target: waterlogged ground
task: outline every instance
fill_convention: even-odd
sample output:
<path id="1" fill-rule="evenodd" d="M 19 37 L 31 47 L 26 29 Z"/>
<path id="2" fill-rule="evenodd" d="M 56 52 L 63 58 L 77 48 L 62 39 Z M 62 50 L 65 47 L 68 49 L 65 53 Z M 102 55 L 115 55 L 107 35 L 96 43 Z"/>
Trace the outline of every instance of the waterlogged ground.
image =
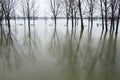
<path id="1" fill-rule="evenodd" d="M 15 26 L 14 21 L 10 21 L 12 22 L 11 27 L 12 25 L 12 33 L 8 35 L 6 32 L 6 30 L 4 26 L 5 32 L 4 31 L 1 35 L 0 33 L 0 80 L 119 80 L 120 78 L 120 28 L 118 35 L 115 35 L 114 32 L 102 32 L 101 27 L 101 21 L 99 20 L 94 21 L 94 25 L 92 31 L 89 30 L 87 26 L 87 21 L 84 21 L 85 25 L 85 27 L 84 32 L 80 31 L 80 23 L 71 33 L 71 24 L 69 24 L 69 29 L 67 30 L 65 23 L 67 22 L 64 20 L 58 20 L 57 28 L 55 31 L 54 25 L 52 20 L 44 21 L 46 20 L 37 20 L 36 23 L 35 27 L 31 23 L 31 32 L 28 32 L 28 28 L 27 24 L 24 28 L 23 21 L 21 20 L 17 20 L 17 22 Z M 99 26 L 96 25 L 99 24 Z"/>

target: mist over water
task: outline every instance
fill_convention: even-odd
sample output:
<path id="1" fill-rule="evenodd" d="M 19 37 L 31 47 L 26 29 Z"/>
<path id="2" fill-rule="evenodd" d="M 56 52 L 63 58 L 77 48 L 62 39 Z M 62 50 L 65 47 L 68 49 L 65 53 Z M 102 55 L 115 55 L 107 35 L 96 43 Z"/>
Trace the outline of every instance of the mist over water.
<path id="1" fill-rule="evenodd" d="M 36 22 L 35 27 L 32 23 L 31 25 L 31 29 L 30 33 L 28 30 L 28 26 L 23 24 L 23 20 L 18 20 L 15 26 L 14 21 L 11 20 L 11 34 L 7 34 L 6 31 L 7 31 L 4 26 L 4 32 L 0 32 L 0 80 L 119 80 L 120 78 L 120 48 L 119 50 L 120 44 L 120 33 L 116 34 L 113 32 L 109 32 L 102 31 L 101 21 L 99 20 L 94 21 L 93 29 L 89 31 L 87 20 L 84 20 L 85 27 L 84 31 L 81 31 L 80 24 L 78 24 L 72 33 L 71 29 L 72 27 L 70 23 L 67 31 L 66 20 L 62 19 L 57 21 L 57 29 L 55 29 L 54 24 L 54 23 L 50 18 L 47 22 L 47 24 L 45 20 L 36 20 Z M 120 32 L 120 28 L 119 31 L 117 32 Z M 99 26 L 96 25 L 99 24 Z"/>

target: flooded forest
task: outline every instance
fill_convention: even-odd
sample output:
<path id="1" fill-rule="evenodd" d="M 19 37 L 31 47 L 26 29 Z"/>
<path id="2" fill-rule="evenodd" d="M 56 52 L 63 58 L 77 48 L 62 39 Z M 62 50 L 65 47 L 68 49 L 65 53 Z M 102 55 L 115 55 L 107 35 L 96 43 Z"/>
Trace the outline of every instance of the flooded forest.
<path id="1" fill-rule="evenodd" d="M 120 27 L 120 0 L 0 0 L 0 80 L 119 80 L 120 78 Z"/>

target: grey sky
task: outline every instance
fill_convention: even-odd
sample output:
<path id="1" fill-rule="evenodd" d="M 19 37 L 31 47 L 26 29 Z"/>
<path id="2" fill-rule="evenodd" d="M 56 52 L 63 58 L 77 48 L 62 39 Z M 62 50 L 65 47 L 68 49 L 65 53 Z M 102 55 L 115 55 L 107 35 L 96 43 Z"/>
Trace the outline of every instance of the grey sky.
<path id="1" fill-rule="evenodd" d="M 51 10 L 49 6 L 50 6 L 49 1 L 50 0 L 36 0 L 37 2 L 38 5 L 39 3 L 39 16 L 52 16 Z M 96 16 L 101 14 L 97 11 L 99 10 L 95 11 L 94 15 Z M 20 11 L 16 12 L 19 14 L 17 15 L 21 15 Z M 83 7 L 83 11 L 84 9 L 86 7 Z M 85 4 L 82 5 L 85 6 Z M 19 9 L 18 8 L 18 10 L 19 10 Z"/>
<path id="2" fill-rule="evenodd" d="M 45 16 L 47 14 L 46 10 L 47 12 L 48 6 L 48 0 L 37 0 L 37 3 L 39 3 L 39 15 L 41 16 Z"/>
<path id="3" fill-rule="evenodd" d="M 49 6 L 48 1 L 49 0 L 36 0 L 36 3 L 39 4 L 39 16 L 44 16 L 48 13 L 46 12 L 48 9 L 48 4 Z M 21 15 L 21 11 L 20 13 L 21 9 L 21 6 L 19 5 L 16 12 L 20 17 Z M 19 8 L 19 9 L 18 10 L 18 8 Z"/>

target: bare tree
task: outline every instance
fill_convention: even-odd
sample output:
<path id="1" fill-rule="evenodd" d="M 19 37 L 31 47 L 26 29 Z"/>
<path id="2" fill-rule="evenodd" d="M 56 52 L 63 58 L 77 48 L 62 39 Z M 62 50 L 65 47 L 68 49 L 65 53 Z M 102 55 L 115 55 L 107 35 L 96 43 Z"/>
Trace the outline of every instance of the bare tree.
<path id="1" fill-rule="evenodd" d="M 3 16 L 3 7 L 2 0 L 0 0 L 0 24 L 2 24 Z"/>
<path id="2" fill-rule="evenodd" d="M 26 16 L 28 20 L 28 21 L 29 33 L 30 31 L 30 17 L 32 12 L 30 11 L 32 11 L 31 0 L 24 0 L 25 9 L 26 13 L 25 11 L 26 15 Z"/>
<path id="3" fill-rule="evenodd" d="M 77 13 L 78 12 L 78 1 L 77 0 L 71 0 L 71 6 L 70 6 L 70 9 L 71 9 L 72 26 L 74 26 L 74 24 L 76 25 Z M 75 27 L 76 27 L 76 26 Z"/>
<path id="4" fill-rule="evenodd" d="M 108 29 L 108 24 L 107 26 L 108 20 L 108 0 L 103 0 L 104 7 L 105 17 L 105 22 L 106 32 Z"/>
<path id="5" fill-rule="evenodd" d="M 0 24 L 1 34 L 1 38 L 2 36 L 2 27 L 3 15 L 3 5 L 1 0 L 0 1 Z"/>
<path id="6" fill-rule="evenodd" d="M 33 21 L 33 25 L 35 25 L 35 17 L 37 17 L 39 13 L 39 6 L 36 1 L 37 0 L 33 0 L 32 3 L 33 7 L 32 12 Z"/>
<path id="7" fill-rule="evenodd" d="M 80 15 L 81 21 L 81 29 L 83 32 L 84 28 L 83 20 L 82 9 L 82 0 L 78 0 L 78 6 Z"/>
<path id="8" fill-rule="evenodd" d="M 103 4 L 103 0 L 100 0 L 100 7 L 102 20 L 102 30 L 104 30 L 104 13 Z"/>
<path id="9" fill-rule="evenodd" d="M 50 6 L 52 14 L 54 18 L 55 24 L 55 28 L 56 30 L 57 19 L 56 21 L 58 14 L 59 16 L 60 10 L 60 1 L 58 0 L 49 0 L 50 2 Z"/>
<path id="10" fill-rule="evenodd" d="M 86 2 L 88 6 L 88 12 L 89 18 L 88 18 L 90 22 L 91 20 L 91 29 L 92 31 L 93 21 L 93 17 L 95 5 L 96 1 L 94 0 L 86 0 Z"/>
<path id="11" fill-rule="evenodd" d="M 118 7 L 118 13 L 117 18 L 116 31 L 116 35 L 118 33 L 118 29 L 120 17 L 120 0 L 117 1 L 119 6 Z"/>
<path id="12" fill-rule="evenodd" d="M 75 14 L 74 12 L 75 20 L 75 28 L 77 25 L 77 17 L 78 9 L 78 5 L 77 8 L 76 6 L 74 10 Z"/>
<path id="13" fill-rule="evenodd" d="M 14 10 L 17 5 L 15 4 L 17 4 L 17 0 L 4 0 L 3 3 L 3 9 L 5 17 L 6 21 L 7 20 L 9 32 L 10 34 L 10 19 L 11 15 L 13 15 Z"/>
<path id="14" fill-rule="evenodd" d="M 115 15 L 117 14 L 115 14 L 117 10 L 118 5 L 118 1 L 116 0 L 111 0 L 111 4 L 110 2 L 111 6 L 110 4 L 111 10 L 111 26 L 110 31 L 115 29 Z"/>
<path id="15" fill-rule="evenodd" d="M 76 0 L 68 0 L 69 6 L 69 13 L 70 11 L 69 15 L 71 19 L 72 23 L 72 32 L 73 34 L 74 25 L 75 15 L 76 5 L 75 1 L 76 3 Z"/>
<path id="16" fill-rule="evenodd" d="M 33 18 L 31 17 L 35 17 L 37 13 L 38 7 L 36 7 L 36 0 L 22 0 L 21 2 L 22 12 L 24 17 L 24 21 L 25 21 L 25 17 L 27 17 L 28 21 L 29 33 L 30 31 L 30 25 L 31 21 L 29 21 Z"/>
<path id="17" fill-rule="evenodd" d="M 63 0 L 62 2 L 63 8 L 66 10 L 64 10 L 67 21 L 66 19 L 67 29 L 68 31 L 68 24 L 70 16 L 70 5 L 69 0 Z"/>
<path id="18" fill-rule="evenodd" d="M 21 1 L 21 12 L 23 16 L 24 22 L 24 26 L 26 23 L 26 19 L 25 21 L 26 15 L 26 13 L 25 8 L 26 10 L 25 3 L 24 2 L 26 1 L 22 0 Z"/>

